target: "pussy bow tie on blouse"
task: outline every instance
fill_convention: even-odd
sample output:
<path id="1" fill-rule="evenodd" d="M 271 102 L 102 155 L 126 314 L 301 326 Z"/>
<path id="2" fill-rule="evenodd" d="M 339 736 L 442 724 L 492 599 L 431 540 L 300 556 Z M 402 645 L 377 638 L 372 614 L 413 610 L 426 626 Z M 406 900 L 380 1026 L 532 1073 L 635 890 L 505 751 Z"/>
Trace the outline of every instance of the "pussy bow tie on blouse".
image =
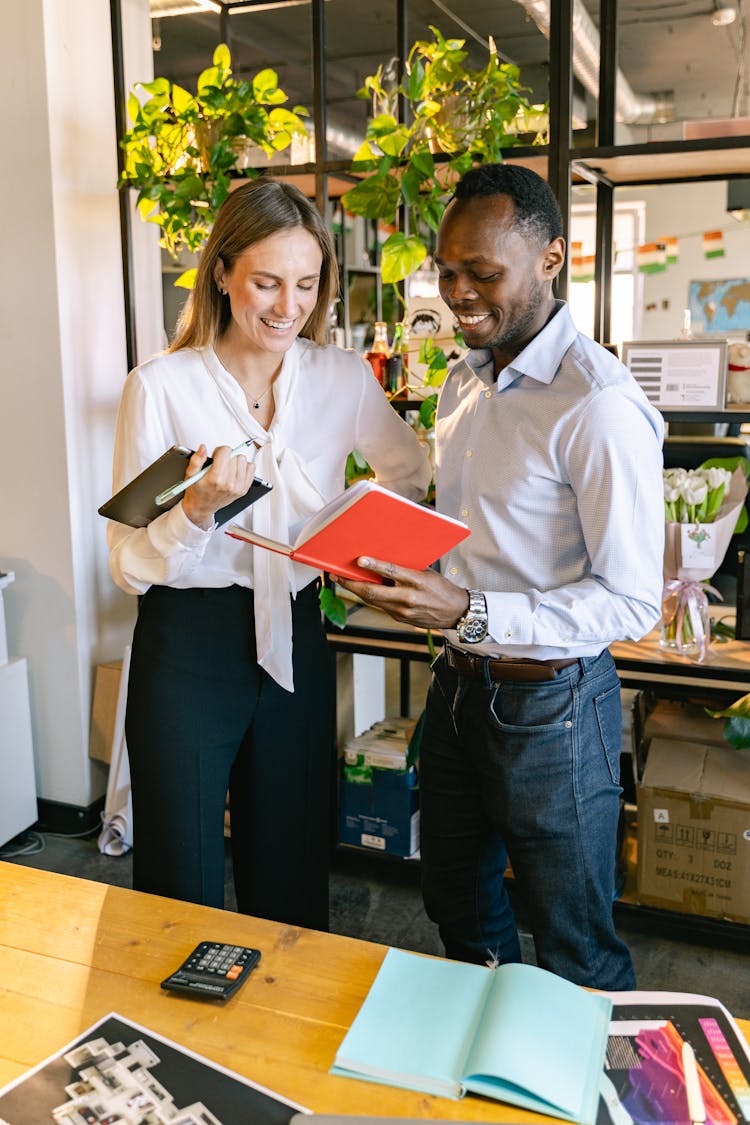
<path id="1" fill-rule="evenodd" d="M 285 355 L 281 370 L 273 386 L 275 405 L 274 418 L 268 432 L 259 424 L 248 408 L 241 388 L 219 363 L 211 349 L 207 358 L 209 369 L 237 419 L 259 446 L 255 461 L 256 474 L 273 485 L 272 492 L 242 513 L 237 522 L 268 538 L 284 543 L 288 542 L 290 533 L 325 504 L 325 498 L 310 478 L 299 455 L 286 444 L 284 421 L 289 400 L 297 382 L 299 363 L 297 349 L 293 346 Z M 291 595 L 296 595 L 307 582 L 307 575 L 286 556 L 262 547 L 251 546 L 252 553 L 256 645 L 258 664 L 287 691 L 293 692 Z"/>

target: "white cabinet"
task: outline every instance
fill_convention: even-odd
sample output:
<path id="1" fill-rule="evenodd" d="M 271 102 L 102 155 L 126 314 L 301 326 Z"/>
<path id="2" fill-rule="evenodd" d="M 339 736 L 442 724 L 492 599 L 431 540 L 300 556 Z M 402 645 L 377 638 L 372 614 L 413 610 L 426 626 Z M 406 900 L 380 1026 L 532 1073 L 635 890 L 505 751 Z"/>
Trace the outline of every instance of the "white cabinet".
<path id="1" fill-rule="evenodd" d="M 37 819 L 37 803 L 28 688 L 27 663 L 25 659 L 8 659 L 4 617 L 3 590 L 13 579 L 13 574 L 0 574 L 0 846 L 35 823 Z"/>
<path id="2" fill-rule="evenodd" d="M 36 789 L 30 718 L 26 659 L 17 659 L 0 666 L 0 846 L 37 821 Z"/>

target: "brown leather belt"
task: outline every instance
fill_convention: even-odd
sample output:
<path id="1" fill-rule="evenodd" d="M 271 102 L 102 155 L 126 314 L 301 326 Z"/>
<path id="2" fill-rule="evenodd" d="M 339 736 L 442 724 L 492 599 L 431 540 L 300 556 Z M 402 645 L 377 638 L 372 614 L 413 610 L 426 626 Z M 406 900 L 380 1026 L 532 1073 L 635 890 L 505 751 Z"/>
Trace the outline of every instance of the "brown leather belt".
<path id="1" fill-rule="evenodd" d="M 494 682 L 506 680 L 520 682 L 537 682 L 553 680 L 556 672 L 578 662 L 576 658 L 544 661 L 530 659 L 488 658 L 446 645 L 444 649 L 448 665 L 465 678 Z"/>

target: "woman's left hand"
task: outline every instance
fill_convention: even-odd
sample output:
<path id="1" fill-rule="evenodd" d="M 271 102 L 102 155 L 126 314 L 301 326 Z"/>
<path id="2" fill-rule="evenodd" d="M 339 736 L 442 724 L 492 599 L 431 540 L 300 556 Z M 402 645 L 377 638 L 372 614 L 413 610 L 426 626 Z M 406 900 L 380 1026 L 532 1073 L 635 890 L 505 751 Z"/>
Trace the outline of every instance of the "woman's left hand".
<path id="1" fill-rule="evenodd" d="M 207 530 L 211 527 L 216 511 L 242 496 L 248 491 L 254 479 L 255 467 L 253 462 L 249 462 L 243 454 L 233 455 L 229 445 L 216 447 L 212 455 L 213 462 L 206 476 L 185 490 L 181 502 L 186 516 L 197 526 Z M 206 444 L 201 444 L 188 463 L 186 477 L 198 472 L 204 465 L 207 455 Z"/>

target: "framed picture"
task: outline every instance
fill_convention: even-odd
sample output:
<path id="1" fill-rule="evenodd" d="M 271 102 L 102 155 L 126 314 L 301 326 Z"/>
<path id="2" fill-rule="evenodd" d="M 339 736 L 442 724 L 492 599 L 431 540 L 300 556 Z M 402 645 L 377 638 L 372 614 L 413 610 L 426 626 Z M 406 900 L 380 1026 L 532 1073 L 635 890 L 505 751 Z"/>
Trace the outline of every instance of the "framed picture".
<path id="1" fill-rule="evenodd" d="M 697 340 L 643 341 L 623 343 L 622 360 L 654 406 L 662 410 L 696 411 L 723 410 L 726 405 L 727 371 L 727 340 L 715 340 Z"/>

